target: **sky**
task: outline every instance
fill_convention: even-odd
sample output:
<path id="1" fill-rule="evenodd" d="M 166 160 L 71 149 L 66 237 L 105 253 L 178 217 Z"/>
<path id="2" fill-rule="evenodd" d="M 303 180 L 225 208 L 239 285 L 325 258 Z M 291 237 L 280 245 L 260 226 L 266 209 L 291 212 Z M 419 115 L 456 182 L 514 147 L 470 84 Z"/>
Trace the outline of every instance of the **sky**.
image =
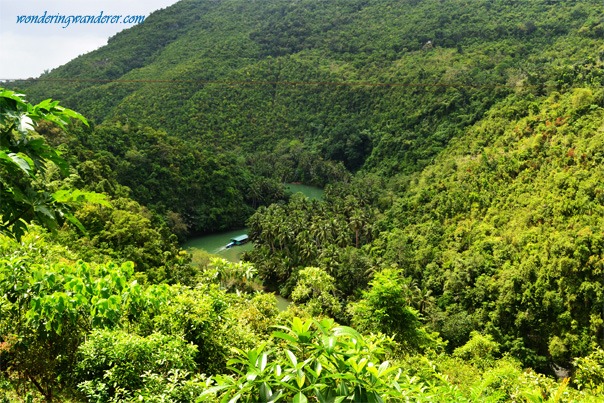
<path id="1" fill-rule="evenodd" d="M 21 79 L 40 76 L 45 70 L 51 70 L 64 64 L 76 57 L 94 50 L 106 44 L 108 38 L 120 31 L 136 25 L 131 23 L 124 24 L 123 17 L 141 15 L 146 17 L 153 11 L 165 8 L 179 0 L 0 0 L 0 79 Z M 102 16 L 123 16 L 118 23 L 89 23 L 73 23 L 64 28 L 65 24 L 47 23 L 42 24 L 17 22 L 19 16 L 54 16 L 58 15 L 71 16 L 100 16 L 102 11 Z"/>

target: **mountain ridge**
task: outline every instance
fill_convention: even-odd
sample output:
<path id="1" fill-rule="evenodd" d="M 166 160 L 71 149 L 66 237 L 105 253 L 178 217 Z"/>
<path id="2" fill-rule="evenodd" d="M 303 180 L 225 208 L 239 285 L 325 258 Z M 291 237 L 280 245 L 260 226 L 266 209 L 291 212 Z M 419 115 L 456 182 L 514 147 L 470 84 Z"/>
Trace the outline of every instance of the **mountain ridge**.
<path id="1" fill-rule="evenodd" d="M 269 150 L 281 139 L 297 139 L 318 150 L 324 157 L 344 162 L 349 169 L 359 170 L 369 158 L 368 169 L 384 165 L 390 173 L 416 171 L 430 161 L 449 140 L 482 116 L 494 100 L 518 90 L 539 94 L 588 81 L 581 70 L 602 79 L 593 67 L 602 60 L 586 49 L 599 45 L 592 33 L 599 29 L 592 23 L 604 14 L 599 2 L 547 1 L 524 4 L 506 1 L 465 3 L 457 1 L 392 2 L 359 0 L 350 2 L 282 1 L 263 2 L 186 0 L 151 15 L 144 23 L 115 35 L 105 47 L 78 58 L 31 83 L 15 83 L 35 99 L 50 96 L 63 100 L 67 106 L 75 107 L 98 124 L 125 115 L 183 138 L 191 135 L 210 143 L 224 134 L 251 151 L 259 147 Z M 319 86 L 315 82 L 388 83 L 386 87 L 348 86 Z M 553 54 L 563 52 L 568 65 L 558 66 Z M 394 144 L 389 143 L 393 135 L 400 139 Z"/>

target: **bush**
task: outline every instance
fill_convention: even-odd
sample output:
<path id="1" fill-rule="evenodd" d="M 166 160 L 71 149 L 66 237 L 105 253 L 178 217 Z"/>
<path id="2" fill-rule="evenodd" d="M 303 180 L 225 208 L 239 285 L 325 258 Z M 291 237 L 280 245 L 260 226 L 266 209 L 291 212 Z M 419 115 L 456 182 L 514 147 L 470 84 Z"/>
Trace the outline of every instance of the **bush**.
<path id="1" fill-rule="evenodd" d="M 192 371 L 195 367 L 194 357 L 197 351 L 196 346 L 189 344 L 183 339 L 179 337 L 155 333 L 145 337 L 127 333 L 123 331 L 98 330 L 90 334 L 87 341 L 79 347 L 79 361 L 76 368 L 76 378 L 79 382 L 78 389 L 92 401 L 122 400 L 133 397 L 138 390 L 144 388 L 148 379 L 153 379 L 153 375 L 167 377 L 176 370 Z"/>
<path id="2" fill-rule="evenodd" d="M 575 359 L 574 364 L 576 370 L 574 380 L 574 382 L 579 389 L 585 389 L 597 396 L 604 396 L 604 350 L 598 348 L 590 354 L 588 356 Z"/>

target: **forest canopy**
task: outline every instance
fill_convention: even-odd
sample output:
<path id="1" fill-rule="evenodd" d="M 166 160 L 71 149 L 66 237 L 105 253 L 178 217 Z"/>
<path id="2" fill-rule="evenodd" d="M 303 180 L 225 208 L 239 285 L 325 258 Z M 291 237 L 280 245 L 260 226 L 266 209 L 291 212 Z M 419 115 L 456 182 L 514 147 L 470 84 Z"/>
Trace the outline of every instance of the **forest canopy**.
<path id="1" fill-rule="evenodd" d="M 34 80 L 6 83 L 27 95 L 0 89 L 0 401 L 282 401 L 359 402 L 406 401 L 600 401 L 604 396 L 604 176 L 603 4 L 599 1 L 386 1 L 382 0 L 310 1 L 183 0 L 110 39 L 108 44 Z M 193 257 L 179 247 L 190 236 L 246 226 L 253 246 L 241 262 L 228 262 L 203 253 Z M 326 189 L 320 201 L 289 194 L 283 185 L 294 181 Z M 278 309 L 273 292 L 289 299 L 288 309 Z"/>

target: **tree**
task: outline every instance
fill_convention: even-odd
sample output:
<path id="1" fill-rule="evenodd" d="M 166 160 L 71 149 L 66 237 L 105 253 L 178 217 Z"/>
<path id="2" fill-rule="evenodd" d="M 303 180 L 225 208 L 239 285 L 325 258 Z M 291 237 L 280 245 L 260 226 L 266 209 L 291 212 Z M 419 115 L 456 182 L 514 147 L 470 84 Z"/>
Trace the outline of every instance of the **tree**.
<path id="1" fill-rule="evenodd" d="M 336 318 L 340 315 L 342 310 L 341 303 L 335 295 L 337 291 L 334 278 L 328 274 L 323 269 L 316 267 L 308 267 L 299 271 L 299 278 L 291 295 L 292 300 L 298 304 L 303 304 L 308 312 L 314 316 L 322 314 L 327 314 Z"/>
<path id="2" fill-rule="evenodd" d="M 44 182 L 44 176 L 50 164 L 56 165 L 63 175 L 67 173 L 68 167 L 66 162 L 55 149 L 48 145 L 42 137 L 37 135 L 33 131 L 40 121 L 49 121 L 64 129 L 71 119 L 76 119 L 87 125 L 86 119 L 75 111 L 59 106 L 58 101 L 45 100 L 34 106 L 23 99 L 24 95 L 0 88 L 0 233 L 8 234 L 18 239 L 22 237 L 29 222 L 36 222 L 54 231 L 67 220 L 84 230 L 82 226 L 72 214 L 70 206 L 85 201 L 105 202 L 102 195 L 74 190 L 62 190 L 51 193 Z"/>
<path id="3" fill-rule="evenodd" d="M 162 305 L 168 296 L 168 287 L 164 285 L 155 285 L 144 288 L 133 280 L 134 268 L 132 263 L 96 265 L 81 262 L 73 263 L 64 259 L 68 252 L 55 245 L 49 246 L 39 234 L 28 233 L 20 244 L 0 234 L 0 312 L 0 368 L 16 384 L 32 384 L 47 401 L 52 401 L 60 390 L 69 384 L 76 360 L 77 348 L 93 328 L 118 328 L 125 320 L 136 317 L 143 311 L 154 311 Z"/>
<path id="4" fill-rule="evenodd" d="M 352 322 L 355 327 L 362 331 L 377 331 L 387 334 L 396 333 L 395 340 L 408 349 L 413 350 L 419 349 L 436 343 L 433 336 L 427 333 L 421 325 L 419 312 L 409 305 L 412 294 L 412 290 L 410 286 L 410 280 L 401 276 L 398 270 L 389 268 L 377 273 L 370 283 L 370 290 L 363 292 L 363 298 L 358 302 L 351 305 Z"/>
<path id="5" fill-rule="evenodd" d="M 131 399 L 140 393 L 139 389 L 144 389 L 149 380 L 158 377 L 166 378 L 170 375 L 180 371 L 184 376 L 195 369 L 194 357 L 197 351 L 197 347 L 185 341 L 182 337 L 155 333 L 145 337 L 119 330 L 96 330 L 87 336 L 87 340 L 78 349 L 79 361 L 74 375 L 79 382 L 78 389 L 84 393 L 90 401 L 123 401 Z"/>

